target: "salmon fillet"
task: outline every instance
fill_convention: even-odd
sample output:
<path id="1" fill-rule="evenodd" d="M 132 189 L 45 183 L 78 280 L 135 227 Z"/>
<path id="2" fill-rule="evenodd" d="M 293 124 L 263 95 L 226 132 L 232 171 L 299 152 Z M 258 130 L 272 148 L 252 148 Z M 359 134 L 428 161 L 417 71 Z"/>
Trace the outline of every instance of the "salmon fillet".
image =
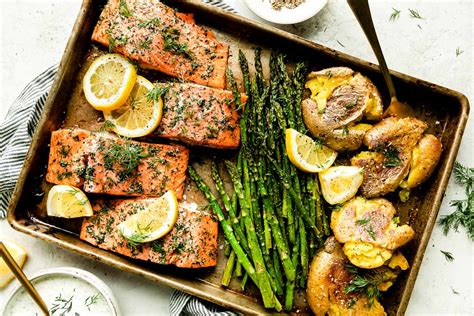
<path id="1" fill-rule="evenodd" d="M 108 46 L 110 51 L 117 52 L 139 63 L 141 67 L 157 70 L 171 76 L 188 80 L 200 84 L 218 88 L 225 88 L 225 74 L 228 57 L 228 47 L 218 42 L 211 32 L 195 24 L 192 14 L 179 13 L 157 0 L 109 0 L 101 14 L 92 36 L 93 40 L 103 45 Z"/>
<path id="2" fill-rule="evenodd" d="M 192 145 L 198 145 L 215 148 L 224 149 L 234 149 L 238 147 L 240 142 L 240 129 L 238 121 L 238 114 L 235 104 L 232 104 L 233 94 L 231 91 L 211 88 L 194 84 L 185 84 L 176 83 L 172 84 L 161 84 L 162 91 L 166 91 L 163 97 L 164 103 L 162 119 L 159 126 L 153 134 L 161 137 L 180 141 Z M 241 100 L 244 104 L 248 98 L 242 95 Z"/>
<path id="3" fill-rule="evenodd" d="M 93 217 L 84 219 L 79 238 L 103 249 L 109 250 L 125 256 L 161 264 L 173 265 L 183 268 L 199 268 L 215 266 L 217 261 L 217 246 L 218 224 L 216 219 L 206 212 L 197 209 L 196 204 L 180 203 L 178 219 L 172 230 L 162 238 L 152 242 L 140 244 L 130 243 L 122 237 L 117 226 L 146 205 L 154 202 L 157 198 L 139 198 L 135 199 L 99 200 L 91 203 L 95 213 Z"/>
<path id="4" fill-rule="evenodd" d="M 81 187 L 84 181 L 84 172 L 86 168 L 85 162 L 88 149 L 84 141 L 92 134 L 88 131 L 80 129 L 63 129 L 52 132 L 50 144 L 50 149 L 46 179 L 50 183 L 68 185 L 77 187 Z"/>
<path id="5" fill-rule="evenodd" d="M 92 193 L 101 193 L 113 195 L 140 196 L 159 196 L 169 190 L 173 190 L 179 200 L 183 195 L 189 156 L 189 151 L 186 147 L 168 145 L 144 143 L 109 137 L 96 137 L 91 140 L 91 151 L 86 161 L 87 166 L 85 174 L 84 191 Z"/>

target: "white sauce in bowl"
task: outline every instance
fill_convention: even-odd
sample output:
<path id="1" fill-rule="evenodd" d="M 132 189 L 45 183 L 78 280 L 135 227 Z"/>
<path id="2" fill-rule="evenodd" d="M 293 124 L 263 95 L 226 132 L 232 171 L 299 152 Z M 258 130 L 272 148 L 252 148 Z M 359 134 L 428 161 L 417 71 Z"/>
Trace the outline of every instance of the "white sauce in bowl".
<path id="1" fill-rule="evenodd" d="M 83 275 L 75 275 L 60 273 L 47 274 L 32 278 L 31 282 L 45 302 L 49 309 L 49 315 L 79 316 L 90 315 L 119 315 L 113 305 L 114 305 L 113 299 L 106 298 L 101 290 L 93 284 L 86 280 Z M 23 287 L 19 287 L 11 296 L 4 308 L 2 315 L 7 316 L 30 315 L 42 315 L 41 311 L 37 305 Z M 86 271 L 82 271 L 80 274 Z"/>

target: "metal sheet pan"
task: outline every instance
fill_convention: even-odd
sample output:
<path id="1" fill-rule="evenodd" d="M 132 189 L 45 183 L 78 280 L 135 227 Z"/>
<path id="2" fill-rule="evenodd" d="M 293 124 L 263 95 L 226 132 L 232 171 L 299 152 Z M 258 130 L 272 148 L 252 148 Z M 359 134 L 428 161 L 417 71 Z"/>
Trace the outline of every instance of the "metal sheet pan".
<path id="1" fill-rule="evenodd" d="M 228 290 L 218 286 L 225 262 L 222 251 L 218 255 L 220 260 L 218 266 L 212 269 L 190 271 L 138 261 L 96 248 L 78 238 L 80 221 L 53 220 L 45 216 L 44 194 L 51 186 L 44 181 L 51 132 L 62 127 L 76 126 L 96 131 L 100 125 L 100 115 L 88 106 L 81 92 L 81 79 L 85 68 L 93 57 L 101 53 L 101 49 L 91 43 L 91 34 L 105 1 L 84 0 L 61 62 L 57 76 L 49 94 L 41 119 L 36 130 L 25 162 L 8 208 L 8 222 L 17 230 L 52 243 L 90 258 L 167 285 L 229 308 L 248 314 L 259 314 L 268 313 L 260 303 L 257 293 L 251 289 L 242 293 L 234 283 Z M 408 221 L 416 231 L 416 238 L 406 246 L 404 251 L 411 265 L 410 269 L 401 276 L 382 302 L 388 314 L 404 315 L 438 212 L 458 150 L 469 112 L 468 99 L 460 93 L 398 72 L 392 72 L 400 99 L 414 106 L 418 116 L 430 123 L 430 132 L 441 138 L 444 149 L 440 163 L 431 179 L 414 191 L 408 204 L 395 203 L 399 210 L 402 222 Z M 320 69 L 330 66 L 348 66 L 368 76 L 380 90 L 387 105 L 388 97 L 382 77 L 376 65 L 309 41 L 278 29 L 237 16 L 195 0 L 166 1 L 181 11 L 194 13 L 198 23 L 214 31 L 218 39 L 229 44 L 231 52 L 229 66 L 237 75 L 237 50 L 242 49 L 251 57 L 252 47 L 259 46 L 264 49 L 264 57 L 268 58 L 269 50 L 277 50 L 287 53 L 292 59 L 306 59 L 310 64 L 310 69 Z M 304 293 L 300 293 L 298 308 L 300 312 L 305 313 Z M 197 166 L 205 173 L 208 168 L 205 156 Z M 150 79 L 164 78 L 155 73 L 145 73 Z M 189 199 L 201 199 L 199 195 L 189 191 Z M 197 150 L 196 156 L 207 155 Z"/>

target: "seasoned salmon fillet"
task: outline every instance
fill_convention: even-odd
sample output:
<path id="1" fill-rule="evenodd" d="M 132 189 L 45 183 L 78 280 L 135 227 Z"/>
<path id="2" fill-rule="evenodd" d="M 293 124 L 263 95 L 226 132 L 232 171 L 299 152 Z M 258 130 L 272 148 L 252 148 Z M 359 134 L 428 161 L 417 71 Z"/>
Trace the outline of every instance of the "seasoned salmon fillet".
<path id="1" fill-rule="evenodd" d="M 180 203 L 178 219 L 172 230 L 162 238 L 152 242 L 140 244 L 128 242 L 119 232 L 118 225 L 143 207 L 156 201 L 156 198 L 138 198 L 134 199 L 99 200 L 91 203 L 95 213 L 93 217 L 84 219 L 79 238 L 103 249 L 109 250 L 125 256 L 161 264 L 173 265 L 184 268 L 199 268 L 215 266 L 217 261 L 217 246 L 218 224 L 216 219 L 205 211 L 198 210 L 196 204 Z"/>
<path id="2" fill-rule="evenodd" d="M 71 185 L 71 186 L 80 187 L 84 181 L 83 175 L 86 168 L 85 162 L 88 149 L 84 141 L 92 134 L 88 131 L 80 129 L 63 129 L 52 132 L 50 144 L 50 149 L 46 181 L 56 184 Z"/>
<path id="3" fill-rule="evenodd" d="M 225 74 L 228 57 L 228 47 L 218 42 L 211 32 L 195 24 L 192 14 L 179 13 L 157 0 L 109 0 L 101 14 L 92 36 L 93 40 L 103 45 L 108 46 L 110 51 L 117 52 L 139 63 L 141 67 L 157 70 L 171 76 L 188 80 L 200 84 L 218 88 L 225 88 Z"/>
<path id="4" fill-rule="evenodd" d="M 144 143 L 117 138 L 100 136 L 92 139 L 90 143 L 91 149 L 86 162 L 87 166 L 85 174 L 84 191 L 92 193 L 100 193 L 114 195 L 139 196 L 160 196 L 168 190 L 173 190 L 179 200 L 183 195 L 189 156 L 189 151 L 186 147 L 168 145 Z"/>
<path id="5" fill-rule="evenodd" d="M 159 126 L 153 134 L 162 137 L 177 140 L 192 145 L 197 145 L 222 149 L 233 149 L 238 147 L 240 142 L 240 130 L 236 105 L 232 103 L 233 95 L 232 91 L 211 88 L 194 84 L 186 84 L 174 83 L 172 84 L 161 84 L 162 91 L 164 91 L 163 99 L 164 103 L 162 120 Z M 242 95 L 241 99 L 242 103 L 246 103 L 247 97 Z"/>

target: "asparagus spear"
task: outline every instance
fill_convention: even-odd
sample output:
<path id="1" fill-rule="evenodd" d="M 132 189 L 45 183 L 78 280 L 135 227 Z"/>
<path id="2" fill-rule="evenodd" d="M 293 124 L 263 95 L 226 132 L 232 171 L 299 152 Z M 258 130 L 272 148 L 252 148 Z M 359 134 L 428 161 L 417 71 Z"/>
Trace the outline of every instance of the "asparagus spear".
<path id="1" fill-rule="evenodd" d="M 200 191 L 206 196 L 222 227 L 225 235 L 232 247 L 238 259 L 250 277 L 259 288 L 262 295 L 265 308 L 275 308 L 278 310 L 279 303 L 277 299 L 274 295 L 266 273 L 265 266 L 263 262 L 263 258 L 255 255 L 256 260 L 255 261 L 256 268 L 254 268 L 235 236 L 231 226 L 225 217 L 223 212 L 219 204 L 207 185 L 204 182 L 191 165 L 188 165 L 188 172 L 191 178 L 195 183 Z M 252 254 L 260 249 L 256 243 L 256 238 L 252 237 L 252 225 L 248 218 L 243 213 L 244 220 L 246 217 L 246 227 L 248 227 L 249 239 L 249 244 Z M 245 200 L 241 192 L 240 193 L 241 197 L 239 198 L 244 206 L 245 204 Z M 261 262 L 257 260 L 261 258 Z"/>
<path id="2" fill-rule="evenodd" d="M 250 249 L 248 248 L 248 244 L 247 239 L 239 224 L 236 214 L 235 210 L 232 205 L 231 201 L 225 191 L 224 187 L 223 182 L 219 174 L 218 167 L 216 161 L 213 161 L 211 167 L 211 175 L 213 179 L 220 197 L 221 197 L 224 207 L 228 213 L 230 222 L 242 247 L 245 250 L 246 254 L 250 254 Z"/>
<path id="3" fill-rule="evenodd" d="M 230 283 L 232 276 L 232 272 L 234 268 L 235 260 L 235 251 L 232 250 L 230 254 L 225 267 L 224 272 L 221 279 L 221 285 L 228 287 Z"/>

